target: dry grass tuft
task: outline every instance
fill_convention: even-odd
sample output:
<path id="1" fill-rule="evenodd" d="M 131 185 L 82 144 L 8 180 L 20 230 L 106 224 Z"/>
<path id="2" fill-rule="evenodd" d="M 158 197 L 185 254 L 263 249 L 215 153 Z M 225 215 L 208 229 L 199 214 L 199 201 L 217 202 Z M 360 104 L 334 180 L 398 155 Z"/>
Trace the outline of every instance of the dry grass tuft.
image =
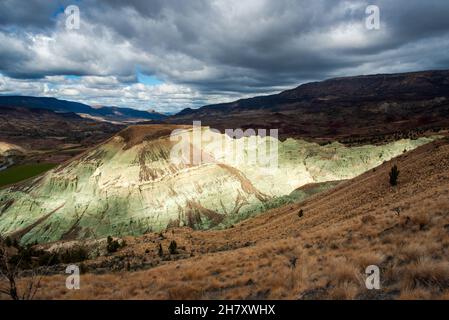
<path id="1" fill-rule="evenodd" d="M 409 289 L 403 290 L 398 298 L 400 300 L 427 300 L 432 298 L 432 297 L 431 293 L 427 290 L 422 288 L 416 288 L 414 289 Z"/>
<path id="2" fill-rule="evenodd" d="M 197 300 L 202 298 L 203 297 L 203 293 L 200 289 L 196 288 L 192 285 L 187 284 L 184 284 L 169 288 L 167 290 L 168 295 L 168 299 L 173 300 Z"/>
<path id="3" fill-rule="evenodd" d="M 348 283 L 359 284 L 360 282 L 360 276 L 359 272 L 356 267 L 351 264 L 347 259 L 340 258 L 338 259 L 334 259 L 331 263 L 332 267 L 331 268 L 332 272 L 331 277 L 331 282 L 337 285 Z"/>
<path id="4" fill-rule="evenodd" d="M 415 262 L 421 259 L 426 255 L 427 249 L 423 244 L 415 243 L 410 243 L 412 244 L 407 244 L 407 245 L 400 249 L 399 254 L 405 261 L 410 262 Z"/>
<path id="5" fill-rule="evenodd" d="M 385 259 L 384 255 L 374 252 L 364 252 L 357 255 L 353 258 L 358 268 L 363 272 L 365 271 L 366 267 L 370 266 L 371 265 L 375 265 L 380 266 L 384 260 Z"/>
<path id="6" fill-rule="evenodd" d="M 437 261 L 426 258 L 423 258 L 412 264 L 406 266 L 402 271 L 403 275 L 402 280 L 402 287 L 403 289 L 428 288 L 441 289 L 449 287 L 449 262 L 445 261 Z"/>
<path id="7" fill-rule="evenodd" d="M 355 299 L 357 295 L 359 290 L 358 286 L 355 285 L 351 283 L 345 282 L 335 287 L 330 289 L 328 294 L 328 298 L 334 300 L 351 300 Z"/>

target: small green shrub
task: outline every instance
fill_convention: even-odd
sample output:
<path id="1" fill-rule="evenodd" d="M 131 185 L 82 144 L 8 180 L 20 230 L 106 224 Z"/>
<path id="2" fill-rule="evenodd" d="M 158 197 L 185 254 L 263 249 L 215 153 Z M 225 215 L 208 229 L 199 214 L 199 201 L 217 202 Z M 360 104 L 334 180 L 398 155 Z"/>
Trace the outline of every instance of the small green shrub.
<path id="1" fill-rule="evenodd" d="M 113 239 L 111 236 L 108 236 L 107 239 L 107 249 L 108 253 L 112 253 L 115 252 L 121 247 L 118 241 Z"/>
<path id="2" fill-rule="evenodd" d="M 159 242 L 158 253 L 159 257 L 163 257 L 163 249 L 161 244 Z"/>
<path id="3" fill-rule="evenodd" d="M 399 175 L 399 171 L 396 165 L 394 165 L 391 169 L 390 173 L 389 174 L 389 181 L 391 186 L 396 186 L 397 184 L 397 180 Z"/>
<path id="4" fill-rule="evenodd" d="M 82 274 L 84 274 L 88 272 L 89 270 L 89 268 L 83 263 L 82 262 L 79 266 L 80 272 Z"/>
<path id="5" fill-rule="evenodd" d="M 80 262 L 88 259 L 88 253 L 87 249 L 81 246 L 70 249 L 64 251 L 66 252 L 62 252 L 59 257 L 61 262 L 64 263 L 71 263 Z"/>
<path id="6" fill-rule="evenodd" d="M 173 240 L 170 242 L 169 249 L 170 254 L 177 254 L 177 244 L 175 240 Z"/>
<path id="7" fill-rule="evenodd" d="M 11 247 L 13 243 L 10 237 L 9 236 L 5 238 L 4 242 L 7 247 Z"/>

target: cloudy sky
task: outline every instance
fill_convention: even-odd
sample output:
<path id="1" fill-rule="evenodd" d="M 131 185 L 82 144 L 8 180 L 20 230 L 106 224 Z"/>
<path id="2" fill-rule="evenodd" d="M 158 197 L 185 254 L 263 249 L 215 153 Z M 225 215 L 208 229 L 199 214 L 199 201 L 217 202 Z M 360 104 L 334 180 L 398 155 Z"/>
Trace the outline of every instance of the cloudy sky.
<path id="1" fill-rule="evenodd" d="M 170 112 L 211 103 L 231 101 L 243 97 L 273 93 L 309 81 L 348 75 L 410 71 L 429 69 L 449 69 L 449 1 L 445 0 L 359 0 L 347 1 L 325 0 L 126 0 L 82 0 L 62 1 L 34 0 L 0 0 L 0 95 L 14 94 L 56 97 L 96 105 L 114 105 Z M 377 5 L 380 10 L 380 30 L 368 30 L 365 25 L 367 5 Z M 80 21 L 79 29 L 67 28 L 67 16 L 65 10 L 70 4 L 79 7 Z"/>

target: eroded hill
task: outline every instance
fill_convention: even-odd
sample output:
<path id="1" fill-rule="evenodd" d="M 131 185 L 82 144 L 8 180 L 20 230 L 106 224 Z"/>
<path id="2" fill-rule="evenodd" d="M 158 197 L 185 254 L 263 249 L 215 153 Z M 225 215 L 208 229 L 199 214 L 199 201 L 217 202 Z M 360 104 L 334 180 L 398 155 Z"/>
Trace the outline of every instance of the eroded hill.
<path id="1" fill-rule="evenodd" d="M 197 229 L 228 227 L 246 218 L 291 201 L 291 193 L 299 187 L 312 183 L 350 179 L 402 153 L 433 140 L 425 137 L 414 140 L 401 140 L 386 145 L 349 147 L 336 143 L 321 145 L 293 139 L 282 141 L 269 137 L 259 139 L 253 144 L 248 143 L 253 137 L 245 137 L 238 141 L 243 144 L 243 152 L 234 158 L 228 159 L 229 150 L 218 148 L 224 140 L 237 149 L 236 140 L 203 127 L 202 131 L 209 138 L 202 138 L 200 145 L 188 146 L 198 151 L 206 160 L 199 164 L 173 163 L 170 156 L 176 141 L 169 138 L 174 129 L 180 130 L 179 137 L 192 135 L 192 127 L 159 125 L 130 127 L 93 149 L 35 179 L 0 191 L 0 234 L 19 239 L 23 243 L 78 239 L 96 239 L 111 236 L 139 235 L 153 231 L 161 231 L 168 227 L 187 226 Z M 257 163 L 248 163 L 247 156 L 260 146 L 273 143 L 278 153 L 278 164 L 274 167 L 267 168 Z M 219 137 L 210 143 L 210 137 Z"/>

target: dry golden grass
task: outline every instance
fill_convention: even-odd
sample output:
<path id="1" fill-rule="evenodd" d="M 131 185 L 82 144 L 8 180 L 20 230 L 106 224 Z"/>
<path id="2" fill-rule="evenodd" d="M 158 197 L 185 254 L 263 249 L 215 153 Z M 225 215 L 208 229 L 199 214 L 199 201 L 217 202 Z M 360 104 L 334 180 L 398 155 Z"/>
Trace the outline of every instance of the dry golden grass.
<path id="1" fill-rule="evenodd" d="M 92 269 L 100 262 L 119 256 L 129 257 L 132 267 L 150 263 L 148 270 L 112 272 L 104 275 L 89 273 L 81 276 L 81 289 L 75 291 L 65 290 L 65 275 L 45 277 L 38 295 L 40 299 L 302 299 L 449 299 L 449 141 L 443 140 L 421 147 L 352 180 L 342 183 L 333 189 L 311 197 L 302 203 L 275 209 L 222 231 L 195 231 L 188 228 L 176 228 L 160 234 L 149 234 L 135 238 L 127 238 L 127 247 L 110 257 L 101 257 L 86 264 Z M 367 290 L 365 286 L 365 270 L 368 265 L 379 265 L 381 272 L 381 290 Z M 171 240 L 177 240 L 180 254 L 162 259 L 157 256 L 157 248 L 160 242 L 166 250 Z M 396 187 L 390 187 L 387 176 L 393 162 L 399 166 L 401 183 Z M 299 219 L 297 214 L 300 207 L 305 215 Z"/>
<path id="2" fill-rule="evenodd" d="M 398 298 L 398 299 L 403 300 L 426 300 L 431 299 L 431 295 L 430 292 L 421 288 L 417 288 L 415 289 L 407 289 L 403 290 Z"/>
<path id="3" fill-rule="evenodd" d="M 435 261 L 428 258 L 421 258 L 421 259 L 404 267 L 402 271 L 403 275 L 402 280 L 402 288 L 409 289 L 422 288 L 432 290 L 439 290 L 449 288 L 449 262 L 445 261 Z"/>

